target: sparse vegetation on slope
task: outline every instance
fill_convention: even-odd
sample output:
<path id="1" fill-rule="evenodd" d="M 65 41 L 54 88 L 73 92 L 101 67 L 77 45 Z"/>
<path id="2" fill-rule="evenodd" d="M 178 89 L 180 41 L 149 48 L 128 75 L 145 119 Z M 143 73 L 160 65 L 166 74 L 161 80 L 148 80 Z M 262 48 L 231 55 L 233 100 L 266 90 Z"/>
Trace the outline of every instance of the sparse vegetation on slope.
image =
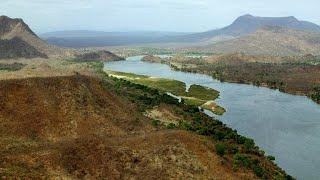
<path id="1" fill-rule="evenodd" d="M 124 58 L 118 56 L 108 51 L 103 50 L 101 51 L 96 51 L 85 53 L 81 53 L 83 54 L 76 55 L 75 60 L 78 61 L 83 61 L 87 62 L 94 61 L 100 61 L 104 62 L 109 61 L 117 61 L 124 60 Z"/>
<path id="2" fill-rule="evenodd" d="M 0 59 L 4 59 L 23 58 L 37 58 L 35 57 L 47 58 L 47 54 L 46 56 L 45 54 L 40 52 L 35 48 L 19 38 L 15 37 L 15 38 L 8 40 L 1 40 L 0 38 Z"/>
<path id="3" fill-rule="evenodd" d="M 163 63 L 163 59 L 157 56 L 147 55 L 146 57 L 145 55 L 142 59 L 142 61 L 144 61 L 154 63 Z"/>

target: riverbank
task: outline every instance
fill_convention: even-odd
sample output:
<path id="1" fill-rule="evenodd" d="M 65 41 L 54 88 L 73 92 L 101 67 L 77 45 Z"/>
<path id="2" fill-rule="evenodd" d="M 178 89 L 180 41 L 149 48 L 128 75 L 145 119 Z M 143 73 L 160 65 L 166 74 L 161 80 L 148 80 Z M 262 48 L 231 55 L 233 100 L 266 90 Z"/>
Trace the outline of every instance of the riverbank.
<path id="1" fill-rule="evenodd" d="M 256 62 L 251 58 L 260 58 L 258 57 L 249 57 L 242 55 L 238 55 L 228 55 L 216 57 L 198 58 L 194 58 L 182 56 L 177 56 L 169 58 L 163 58 L 148 56 L 142 60 L 149 62 L 156 63 L 161 63 L 169 65 L 173 70 L 187 72 L 206 74 L 222 82 L 225 82 L 254 85 L 260 87 L 267 87 L 273 89 L 278 89 L 279 91 L 295 95 L 300 95 L 307 96 L 317 103 L 320 103 L 320 63 L 319 65 L 317 57 L 302 57 L 301 62 L 296 58 L 285 58 L 276 60 L 276 63 L 272 62 Z M 271 57 L 267 58 L 270 61 Z M 268 57 L 262 57 L 265 59 Z"/>

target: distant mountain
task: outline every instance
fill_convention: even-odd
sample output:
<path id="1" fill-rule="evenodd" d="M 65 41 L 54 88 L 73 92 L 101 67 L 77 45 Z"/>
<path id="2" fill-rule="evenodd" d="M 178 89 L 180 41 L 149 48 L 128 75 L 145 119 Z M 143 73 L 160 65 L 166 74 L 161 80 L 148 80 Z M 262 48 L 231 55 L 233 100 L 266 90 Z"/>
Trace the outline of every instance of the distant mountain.
<path id="1" fill-rule="evenodd" d="M 317 25 L 313 23 L 305 21 L 300 21 L 293 16 L 285 17 L 257 17 L 250 15 L 244 15 L 235 20 L 234 23 L 227 27 L 221 30 L 230 35 L 239 36 L 248 34 L 254 32 L 259 29 L 265 26 L 276 26 L 285 27 L 291 29 L 307 31 L 314 32 L 320 32 L 320 26 Z"/>
<path id="2" fill-rule="evenodd" d="M 297 30 L 282 27 L 272 26 L 267 26 L 262 28 L 251 34 L 244 36 L 231 40 L 220 42 L 204 47 L 200 47 L 201 50 L 207 50 L 214 53 L 234 53 L 239 52 L 247 54 L 256 55 L 274 55 L 278 56 L 297 55 L 311 54 L 316 55 L 320 55 L 320 33 Z"/>
<path id="3" fill-rule="evenodd" d="M 141 44 L 152 43 L 156 43 L 161 42 L 164 40 L 171 39 L 177 36 L 187 35 L 191 33 L 169 32 L 142 31 L 130 32 L 110 32 L 96 31 L 77 30 L 73 31 L 61 31 L 45 33 L 40 35 L 42 39 L 46 40 L 48 43 L 60 46 L 77 48 L 92 47 L 112 46 L 127 45 Z"/>
<path id="4" fill-rule="evenodd" d="M 247 35 L 254 32 L 263 27 L 268 26 L 274 26 L 285 27 L 291 29 L 307 31 L 314 32 L 320 32 L 320 26 L 310 22 L 304 21 L 300 21 L 293 16 L 287 17 L 260 17 L 254 16 L 247 14 L 249 15 L 240 16 L 230 25 L 221 29 L 214 30 L 201 33 L 199 33 L 183 36 L 178 39 L 189 42 L 196 41 L 202 41 L 209 40 L 217 36 L 224 37 L 237 37 Z"/>
<path id="5" fill-rule="evenodd" d="M 152 31 L 142 31 L 122 32 L 107 32 L 101 31 L 81 30 L 72 30 L 68 31 L 59 31 L 51 32 L 40 34 L 40 37 L 45 39 L 48 38 L 71 38 L 78 37 L 76 38 L 95 37 L 105 37 L 112 36 L 117 37 L 124 36 L 133 37 L 131 36 L 142 37 L 155 37 L 174 36 L 178 36 L 182 35 L 191 34 L 192 33 L 178 32 L 172 32 Z"/>
<path id="6" fill-rule="evenodd" d="M 41 37 L 49 43 L 60 46 L 67 47 L 81 48 L 88 47 L 118 46 L 149 44 L 155 44 L 179 43 L 188 46 L 188 43 L 197 43 L 200 45 L 229 40 L 238 37 L 247 35 L 254 32 L 263 27 L 268 26 L 278 26 L 296 30 L 300 30 L 312 32 L 320 32 L 320 26 L 310 22 L 305 21 L 301 21 L 292 16 L 288 17 L 258 17 L 250 15 L 246 15 L 239 17 L 230 25 L 220 29 L 197 33 L 185 33 L 163 32 L 112 32 L 90 31 L 61 31 L 42 34 Z"/>

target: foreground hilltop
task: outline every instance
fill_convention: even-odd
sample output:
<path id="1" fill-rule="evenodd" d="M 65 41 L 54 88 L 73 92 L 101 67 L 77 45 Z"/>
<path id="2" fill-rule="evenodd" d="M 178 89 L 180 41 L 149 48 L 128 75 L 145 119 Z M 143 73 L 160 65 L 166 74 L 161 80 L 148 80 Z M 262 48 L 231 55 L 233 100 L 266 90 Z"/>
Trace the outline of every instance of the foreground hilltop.
<path id="1" fill-rule="evenodd" d="M 0 87 L 0 121 L 1 130 L 0 135 L 0 175 L 4 178 L 81 178 L 98 179 L 107 177 L 111 179 L 123 179 L 140 178 L 144 179 L 193 178 L 206 179 L 212 177 L 223 179 L 254 178 L 253 172 L 241 171 L 235 173 L 227 166 L 221 166 L 223 159 L 216 155 L 214 151 L 214 144 L 205 138 L 185 131 L 165 130 L 160 130 L 152 125 L 150 120 L 139 112 L 137 105 L 131 102 L 126 98 L 118 96 L 112 89 L 104 87 L 104 83 L 98 79 L 82 76 L 69 76 L 71 77 L 38 78 L 19 80 L 2 81 Z"/>
<path id="2" fill-rule="evenodd" d="M 283 179 L 290 177 L 272 162 L 273 157 L 265 157 L 263 151 L 254 145 L 253 141 L 241 136 L 221 123 L 204 115 L 197 107 L 191 107 L 177 102 L 177 100 L 167 95 L 161 94 L 156 90 L 122 80 L 107 77 L 103 79 L 79 75 L 56 77 L 42 77 L 14 80 L 3 80 L 0 84 L 0 174 L 2 178 L 43 179 L 73 179 L 77 178 L 94 179 L 99 179 L 107 177 L 111 179 L 244 179 L 276 178 Z M 160 120 L 150 118 L 146 113 L 156 113 Z"/>

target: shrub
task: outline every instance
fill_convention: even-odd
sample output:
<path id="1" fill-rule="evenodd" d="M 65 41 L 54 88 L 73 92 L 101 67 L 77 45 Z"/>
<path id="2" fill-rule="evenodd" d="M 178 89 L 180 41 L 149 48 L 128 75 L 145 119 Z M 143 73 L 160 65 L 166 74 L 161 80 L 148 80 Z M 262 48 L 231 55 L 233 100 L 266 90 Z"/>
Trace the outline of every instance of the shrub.
<path id="1" fill-rule="evenodd" d="M 238 145 L 232 144 L 228 146 L 228 152 L 232 154 L 235 154 L 239 152 L 239 150 L 237 146 Z"/>
<path id="2" fill-rule="evenodd" d="M 176 127 L 177 126 L 173 123 L 169 123 L 166 127 L 168 128 L 166 129 L 175 129 Z"/>
<path id="3" fill-rule="evenodd" d="M 253 168 L 254 173 L 259 177 L 263 177 L 264 173 L 264 169 L 258 165 L 255 165 Z"/>
<path id="4" fill-rule="evenodd" d="M 244 143 L 244 145 L 245 149 L 249 151 L 253 149 L 255 146 L 254 140 L 247 138 L 246 139 Z"/>
<path id="5" fill-rule="evenodd" d="M 247 167 L 247 168 L 251 166 L 252 163 L 248 157 L 242 154 L 235 154 L 233 158 L 233 162 L 236 167 L 241 166 Z"/>
<path id="6" fill-rule="evenodd" d="M 275 161 L 275 157 L 273 156 L 267 156 L 267 159 L 271 161 Z"/>
<path id="7" fill-rule="evenodd" d="M 238 144 L 244 144 L 247 138 L 246 138 L 243 136 L 239 135 L 236 139 Z"/>
<path id="8" fill-rule="evenodd" d="M 152 120 L 152 125 L 156 127 L 160 125 L 162 123 L 158 120 Z"/>
<path id="9" fill-rule="evenodd" d="M 192 125 L 190 123 L 183 121 L 179 121 L 179 125 L 178 123 L 179 128 L 184 129 L 182 130 L 192 131 L 193 129 Z"/>
<path id="10" fill-rule="evenodd" d="M 219 143 L 215 145 L 216 153 L 220 156 L 224 156 L 226 151 L 226 147 L 225 144 Z"/>
<path id="11" fill-rule="evenodd" d="M 178 105 L 179 104 L 179 100 L 166 94 L 163 94 L 161 98 L 162 102 L 169 104 L 171 104 Z"/>

